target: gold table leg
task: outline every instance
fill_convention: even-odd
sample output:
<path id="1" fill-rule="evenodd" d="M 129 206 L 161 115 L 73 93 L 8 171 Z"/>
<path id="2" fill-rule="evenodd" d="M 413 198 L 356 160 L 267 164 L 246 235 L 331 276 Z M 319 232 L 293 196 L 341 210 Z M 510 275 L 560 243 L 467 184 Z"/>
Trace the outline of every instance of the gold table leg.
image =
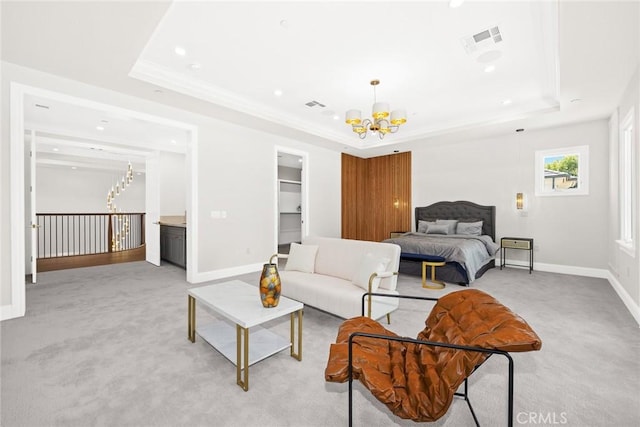
<path id="1" fill-rule="evenodd" d="M 291 344 L 290 351 L 290 355 L 299 361 L 303 360 L 302 359 L 302 323 L 303 311 L 299 310 L 290 314 L 290 340 Z M 297 331 L 297 353 L 294 349 L 295 341 L 295 324 L 294 320 L 296 316 L 298 320 Z"/>
<path id="2" fill-rule="evenodd" d="M 195 341 L 196 317 L 196 301 L 193 296 L 189 295 L 188 298 L 188 338 L 193 344 Z"/>
<path id="3" fill-rule="evenodd" d="M 428 289 L 443 289 L 446 285 L 444 282 L 436 279 L 436 273 L 435 268 L 437 267 L 446 265 L 446 262 L 440 262 L 422 261 L 422 287 Z M 431 267 L 431 281 L 432 285 L 427 285 L 426 274 L 426 269 L 427 265 Z"/>
<path id="4" fill-rule="evenodd" d="M 237 383 L 244 391 L 248 391 L 249 387 L 249 363 L 248 359 L 249 351 L 249 329 L 236 325 L 236 329 L 237 335 L 236 339 L 237 343 L 237 361 L 236 365 L 237 371 Z M 242 370 L 244 370 L 244 379 L 242 375 Z"/>

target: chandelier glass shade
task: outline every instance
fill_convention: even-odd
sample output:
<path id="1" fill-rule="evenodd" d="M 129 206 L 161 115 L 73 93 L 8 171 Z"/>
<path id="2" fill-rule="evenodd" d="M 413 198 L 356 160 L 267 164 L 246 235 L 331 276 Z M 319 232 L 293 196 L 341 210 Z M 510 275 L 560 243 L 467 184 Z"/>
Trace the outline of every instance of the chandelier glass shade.
<path id="1" fill-rule="evenodd" d="M 378 80 L 373 80 L 369 83 L 373 86 L 374 92 L 374 102 L 372 110 L 372 119 L 366 118 L 362 119 L 360 110 L 352 109 L 347 111 L 345 122 L 352 126 L 352 130 L 362 139 L 366 138 L 369 131 L 373 134 L 378 134 L 379 138 L 383 139 L 386 134 L 397 132 L 400 125 L 406 123 L 406 111 L 402 109 L 397 109 L 390 112 L 389 104 L 384 102 L 377 102 L 376 97 L 376 86 L 381 82 Z"/>

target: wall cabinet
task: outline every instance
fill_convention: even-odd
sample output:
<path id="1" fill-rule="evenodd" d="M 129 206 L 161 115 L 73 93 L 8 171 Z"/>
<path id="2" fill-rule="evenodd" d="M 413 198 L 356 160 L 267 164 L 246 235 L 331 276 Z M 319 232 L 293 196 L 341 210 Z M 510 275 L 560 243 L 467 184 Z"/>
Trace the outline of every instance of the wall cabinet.
<path id="1" fill-rule="evenodd" d="M 301 194 L 301 181 L 278 179 L 279 196 L 278 200 L 279 218 L 279 233 L 278 244 L 284 244 L 301 241 L 301 228 L 302 216 L 301 207 L 302 203 Z"/>
<path id="2" fill-rule="evenodd" d="M 184 268 L 186 268 L 186 228 L 173 226 L 161 225 L 160 232 L 160 253 L 161 259 Z"/>

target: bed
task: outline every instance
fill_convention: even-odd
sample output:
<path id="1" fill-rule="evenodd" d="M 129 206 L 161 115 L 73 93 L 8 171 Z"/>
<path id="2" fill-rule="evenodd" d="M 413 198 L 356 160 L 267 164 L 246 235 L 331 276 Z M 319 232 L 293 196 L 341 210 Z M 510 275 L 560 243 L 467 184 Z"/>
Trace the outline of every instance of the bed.
<path id="1" fill-rule="evenodd" d="M 402 254 L 400 266 L 400 273 L 421 276 L 422 259 L 428 259 L 439 256 L 445 258 L 446 265 L 436 269 L 438 279 L 467 286 L 482 275 L 489 269 L 495 267 L 495 256 L 499 248 L 495 241 L 495 206 L 483 206 L 467 201 L 457 201 L 453 202 L 443 201 L 424 207 L 415 207 L 415 218 L 416 232 L 409 232 L 384 241 L 397 244 L 401 247 Z M 456 220 L 462 224 L 458 230 L 456 223 L 446 223 L 445 220 Z M 437 231 L 444 232 L 442 225 L 446 226 L 448 234 L 433 234 Z M 469 232 L 469 234 L 459 235 L 456 231 Z M 431 227 L 428 235 L 426 229 Z"/>

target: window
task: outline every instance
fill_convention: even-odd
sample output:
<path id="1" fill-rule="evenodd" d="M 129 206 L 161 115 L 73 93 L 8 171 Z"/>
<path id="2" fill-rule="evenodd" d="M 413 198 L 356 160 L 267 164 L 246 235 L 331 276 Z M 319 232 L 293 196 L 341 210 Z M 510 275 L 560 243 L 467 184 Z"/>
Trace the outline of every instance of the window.
<path id="1" fill-rule="evenodd" d="M 620 219 L 620 237 L 619 242 L 622 247 L 633 251 L 635 247 L 634 240 L 634 219 L 635 215 L 634 202 L 634 180 L 635 172 L 634 167 L 635 147 L 633 123 L 634 112 L 633 109 L 627 114 L 620 127 L 621 135 L 619 147 L 619 169 Z"/>
<path id="2" fill-rule="evenodd" d="M 589 194 L 588 168 L 589 164 L 588 151 L 588 146 L 579 146 L 550 150 L 536 151 L 535 184 L 535 192 L 536 196 L 556 196 L 585 195 Z"/>

